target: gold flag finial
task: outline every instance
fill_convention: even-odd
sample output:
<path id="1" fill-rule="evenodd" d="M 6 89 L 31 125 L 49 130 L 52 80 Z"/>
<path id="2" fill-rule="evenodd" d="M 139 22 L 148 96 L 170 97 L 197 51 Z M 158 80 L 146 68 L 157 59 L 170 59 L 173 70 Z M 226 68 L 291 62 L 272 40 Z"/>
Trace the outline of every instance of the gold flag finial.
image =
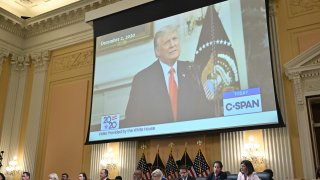
<path id="1" fill-rule="evenodd" d="M 171 143 L 170 142 L 168 146 L 172 149 L 175 144 L 172 142 Z"/>
<path id="2" fill-rule="evenodd" d="M 202 142 L 203 141 L 199 140 L 198 139 L 197 144 L 200 148 L 202 144 Z"/>
<path id="3" fill-rule="evenodd" d="M 140 148 L 144 151 L 146 148 L 147 150 L 147 145 L 143 144 L 142 144 Z"/>

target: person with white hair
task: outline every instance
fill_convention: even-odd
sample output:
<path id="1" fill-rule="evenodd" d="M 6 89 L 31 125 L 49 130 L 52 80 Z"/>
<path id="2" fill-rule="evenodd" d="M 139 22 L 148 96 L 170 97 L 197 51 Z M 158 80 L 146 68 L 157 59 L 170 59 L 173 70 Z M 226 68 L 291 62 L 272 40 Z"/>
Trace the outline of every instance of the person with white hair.
<path id="1" fill-rule="evenodd" d="M 154 170 L 151 174 L 152 178 L 152 180 L 166 180 L 164 176 L 163 175 L 162 171 L 159 169 Z"/>
<path id="2" fill-rule="evenodd" d="M 59 180 L 57 173 L 50 173 L 48 177 L 49 177 L 49 180 Z"/>

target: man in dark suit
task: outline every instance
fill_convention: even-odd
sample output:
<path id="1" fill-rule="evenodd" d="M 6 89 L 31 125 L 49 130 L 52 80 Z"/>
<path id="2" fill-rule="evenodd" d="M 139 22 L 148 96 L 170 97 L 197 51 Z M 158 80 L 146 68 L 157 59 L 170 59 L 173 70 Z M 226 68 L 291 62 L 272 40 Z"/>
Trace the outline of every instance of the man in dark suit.
<path id="1" fill-rule="evenodd" d="M 101 169 L 100 174 L 100 180 L 109 180 L 108 175 L 108 170 L 106 169 Z"/>
<path id="2" fill-rule="evenodd" d="M 129 99 L 126 110 L 126 119 L 122 122 L 125 127 L 153 124 L 158 124 L 171 122 L 204 118 L 210 117 L 213 107 L 210 107 L 204 93 L 204 91 L 200 82 L 200 70 L 192 62 L 180 61 L 178 59 L 180 55 L 180 44 L 176 26 L 165 26 L 156 33 L 154 39 L 154 46 L 155 54 L 158 59 L 151 65 L 137 74 L 133 80 Z"/>
<path id="3" fill-rule="evenodd" d="M 195 178 L 191 176 L 188 175 L 188 170 L 187 166 L 182 165 L 182 167 L 181 165 L 179 170 L 180 178 L 177 180 L 195 180 Z"/>

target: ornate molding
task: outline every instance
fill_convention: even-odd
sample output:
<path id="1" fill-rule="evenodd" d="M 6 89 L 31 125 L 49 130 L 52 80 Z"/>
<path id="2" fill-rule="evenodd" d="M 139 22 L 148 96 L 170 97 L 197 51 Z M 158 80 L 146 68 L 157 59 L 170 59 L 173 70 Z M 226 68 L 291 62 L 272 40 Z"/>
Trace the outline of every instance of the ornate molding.
<path id="1" fill-rule="evenodd" d="M 320 56 L 319 56 L 311 62 L 312 65 L 319 64 L 320 64 Z"/>
<path id="2" fill-rule="evenodd" d="M 17 55 L 11 54 L 11 65 L 14 66 L 16 71 L 24 71 L 26 67 L 28 67 L 30 64 L 30 59 L 26 56 Z"/>
<path id="3" fill-rule="evenodd" d="M 74 69 L 78 69 L 83 67 L 88 66 L 93 64 L 93 52 L 90 48 L 90 50 L 84 51 L 82 52 L 60 57 L 53 60 L 53 73 L 58 73 L 71 70 Z"/>
<path id="4" fill-rule="evenodd" d="M 24 35 L 24 31 L 23 24 L 24 20 L 16 16 L 5 10 L 0 8 L 0 29 L 2 29 L 9 32 L 14 34 L 20 37 L 23 37 Z"/>
<path id="5" fill-rule="evenodd" d="M 35 68 L 35 72 L 44 71 L 42 70 L 47 70 L 48 65 L 49 61 L 49 51 L 44 51 L 40 52 L 35 52 L 30 55 L 30 56 L 32 63 L 33 64 Z"/>
<path id="6" fill-rule="evenodd" d="M 305 82 L 305 90 L 306 92 L 311 91 L 319 91 L 320 89 L 320 78 L 315 78 L 317 79 L 311 79 Z"/>
<path id="7" fill-rule="evenodd" d="M 4 30 L 14 34 L 20 37 L 24 37 L 25 31 L 22 25 L 20 24 L 18 24 L 9 19 L 2 15 L 0 15 L 0 28 Z"/>
<path id="8" fill-rule="evenodd" d="M 320 69 L 316 69 L 314 70 L 306 71 L 302 73 L 301 72 L 301 77 L 302 79 L 309 78 L 315 78 L 317 76 L 320 76 Z M 317 77 L 319 78 L 320 78 L 320 77 Z"/>
<path id="9" fill-rule="evenodd" d="M 289 11 L 291 15 L 295 16 L 297 15 L 309 13 L 318 12 L 320 8 L 320 1 L 304 0 L 290 0 L 286 2 L 289 3 Z"/>
<path id="10" fill-rule="evenodd" d="M 269 17 L 274 18 L 276 17 L 277 13 L 277 6 L 275 0 L 271 0 L 273 1 L 269 1 L 268 8 L 269 6 Z"/>
<path id="11" fill-rule="evenodd" d="M 25 29 L 25 38 L 27 38 L 51 31 L 65 27 L 79 22 L 83 21 L 85 13 L 84 9 L 77 9 L 76 11 L 72 11 L 58 15 L 54 17 L 51 17 L 45 20 L 28 25 Z"/>
<path id="12" fill-rule="evenodd" d="M 80 22 L 84 22 L 85 17 L 85 13 L 98 8 L 115 3 L 122 0 L 97 0 L 92 2 L 84 1 L 80 1 L 47 13 L 31 18 L 24 20 L 17 17 L 12 18 L 8 16 L 14 16 L 6 12 L 3 16 L 1 11 L 0 18 L 0 28 L 7 31 L 12 33 L 20 37 L 27 38 L 31 37 L 68 26 Z M 11 20 L 15 18 L 15 21 Z"/>
<path id="13" fill-rule="evenodd" d="M 303 105 L 304 103 L 303 99 L 304 95 L 303 94 L 303 90 L 301 80 L 300 72 L 296 72 L 291 75 L 293 82 L 296 98 L 296 101 L 298 105 Z"/>

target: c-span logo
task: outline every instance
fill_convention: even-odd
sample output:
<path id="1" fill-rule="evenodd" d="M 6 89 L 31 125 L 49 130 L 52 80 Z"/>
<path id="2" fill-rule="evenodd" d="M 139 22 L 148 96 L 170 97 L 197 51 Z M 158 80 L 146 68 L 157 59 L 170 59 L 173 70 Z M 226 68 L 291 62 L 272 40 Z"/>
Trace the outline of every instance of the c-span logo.
<path id="1" fill-rule="evenodd" d="M 262 104 L 261 99 L 260 88 L 250 88 L 252 89 L 241 90 L 229 92 L 224 92 L 223 95 L 224 115 L 225 116 L 240 114 L 244 114 L 257 112 L 261 112 L 262 110 Z"/>
<path id="2" fill-rule="evenodd" d="M 101 131 L 109 130 L 118 129 L 119 127 L 120 114 L 113 114 L 109 115 L 106 115 L 101 117 Z"/>

